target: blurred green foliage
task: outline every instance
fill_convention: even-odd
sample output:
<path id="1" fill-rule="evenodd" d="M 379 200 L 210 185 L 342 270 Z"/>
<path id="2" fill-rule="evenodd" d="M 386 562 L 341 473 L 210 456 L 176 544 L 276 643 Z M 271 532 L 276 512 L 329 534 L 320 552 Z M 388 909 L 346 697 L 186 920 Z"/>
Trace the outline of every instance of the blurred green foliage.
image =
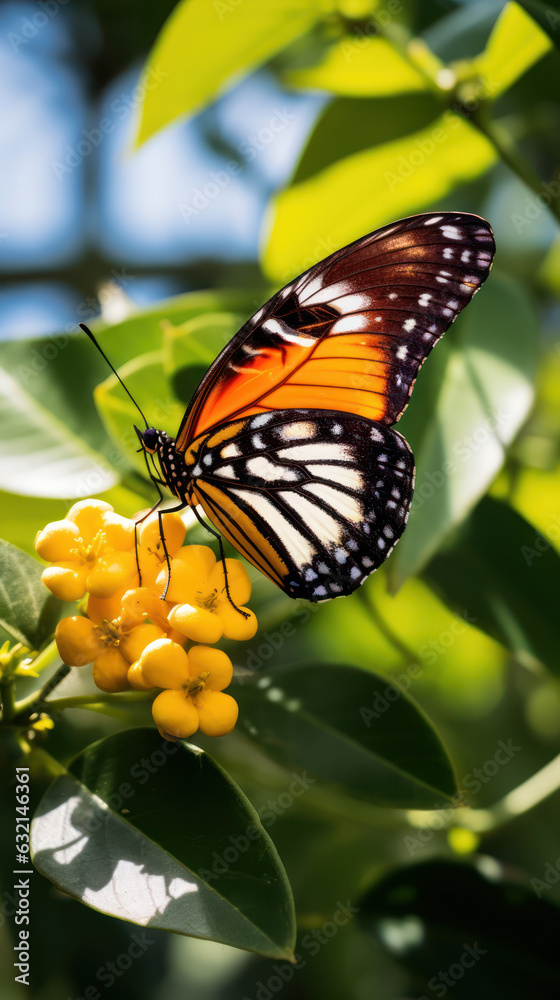
<path id="1" fill-rule="evenodd" d="M 143 707 L 70 685 L 62 694 L 70 700 L 47 744 L 54 760 L 78 759 L 48 792 L 42 809 L 64 807 L 81 784 L 83 829 L 77 820 L 76 844 L 100 801 L 112 814 L 111 859 L 119 857 L 119 823 L 127 826 L 125 862 L 142 867 L 155 843 L 162 875 L 188 878 L 224 852 L 224 834 L 242 838 L 250 799 L 255 808 L 260 850 L 238 849 L 220 904 L 188 891 L 175 930 L 260 951 L 263 960 L 153 931 L 152 970 L 167 953 L 175 980 L 158 979 L 167 996 L 238 997 L 362 997 L 442 996 L 442 984 L 457 997 L 557 997 L 559 984 L 549 940 L 558 922 L 557 816 L 560 736 L 559 631 L 555 607 L 560 581 L 560 348 L 559 330 L 560 108 L 559 4 L 470 4 L 444 11 L 440 4 L 374 0 L 214 0 L 181 0 L 165 23 L 145 64 L 165 81 L 145 94 L 136 143 L 205 105 L 241 75 L 266 62 L 284 85 L 324 92 L 325 104 L 309 135 L 290 184 L 272 198 L 262 243 L 263 287 L 252 291 L 192 292 L 110 326 L 98 324 L 95 332 L 151 421 L 173 434 L 199 377 L 235 330 L 270 290 L 345 243 L 394 218 L 431 208 L 474 211 L 489 219 L 497 234 L 497 262 L 488 283 L 425 365 L 401 426 L 418 459 L 416 496 L 406 533 L 389 562 L 354 596 L 310 609 L 292 602 L 251 569 L 260 632 L 248 646 L 234 648 L 241 719 L 236 734 L 219 741 L 200 740 L 214 795 L 228 798 L 230 813 L 207 807 L 217 826 L 206 822 L 203 784 L 150 782 L 145 814 L 128 817 L 110 798 L 120 785 L 123 756 L 133 754 Z M 136 450 L 135 410 L 84 336 L 0 345 L 2 434 L 0 475 L 5 539 L 32 553 L 36 530 L 66 511 L 70 497 L 101 494 L 127 516 L 149 503 L 153 493 Z M 42 956 L 44 986 L 34 986 L 37 998 L 76 995 L 93 982 L 105 959 L 90 942 L 108 919 L 56 894 L 36 875 L 34 905 L 37 918 L 64 929 L 72 959 L 63 973 L 60 948 Z M 9 548 L 1 611 L 7 635 L 11 608 L 25 601 L 26 558 Z M 73 866 L 62 873 L 61 851 L 68 841 L 47 843 L 37 866 L 72 895 Z M 104 897 L 106 840 L 90 838 L 98 909 L 123 916 L 112 898 Z M 18 633 L 41 647 L 51 634 L 38 626 L 52 621 L 39 599 Z M 33 753 L 32 799 L 35 808 L 50 776 L 44 750 Z M 17 753 L 12 728 L 3 728 L 2 756 L 10 777 Z M 132 972 L 126 991 L 148 997 L 155 983 Z M 269 961 L 293 948 L 292 889 L 298 923 L 294 965 Z M 473 967 L 461 960 L 477 940 L 484 953 Z M 308 771 L 305 795 L 288 791 Z M 5 832 L 4 856 L 12 858 L 11 836 Z M 40 686 L 27 678 L 24 698 Z M 128 947 L 119 928 L 115 948 Z"/>

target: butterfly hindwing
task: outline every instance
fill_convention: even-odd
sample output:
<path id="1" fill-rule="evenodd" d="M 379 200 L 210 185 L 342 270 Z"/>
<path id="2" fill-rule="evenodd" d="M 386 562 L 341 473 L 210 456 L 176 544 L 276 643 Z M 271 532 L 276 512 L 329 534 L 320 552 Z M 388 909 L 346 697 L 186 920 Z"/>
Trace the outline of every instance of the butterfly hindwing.
<path id="1" fill-rule="evenodd" d="M 351 593 L 383 562 L 404 530 L 412 496 L 414 472 L 413 456 L 405 440 L 394 430 L 364 418 L 335 411 L 298 408 L 263 413 L 226 424 L 196 440 L 184 457 L 192 472 L 195 497 L 216 527 L 255 565 L 292 597 L 319 601 Z"/>
<path id="2" fill-rule="evenodd" d="M 303 399 L 309 409 L 327 409 L 356 414 L 389 426 L 398 420 L 407 404 L 419 368 L 435 344 L 488 276 L 495 250 L 491 226 L 478 216 L 460 213 L 433 213 L 415 216 L 387 226 L 339 250 L 288 284 L 248 321 L 217 358 L 202 381 L 185 416 L 177 438 L 177 450 L 184 452 L 195 437 L 227 421 L 274 410 L 300 407 Z"/>

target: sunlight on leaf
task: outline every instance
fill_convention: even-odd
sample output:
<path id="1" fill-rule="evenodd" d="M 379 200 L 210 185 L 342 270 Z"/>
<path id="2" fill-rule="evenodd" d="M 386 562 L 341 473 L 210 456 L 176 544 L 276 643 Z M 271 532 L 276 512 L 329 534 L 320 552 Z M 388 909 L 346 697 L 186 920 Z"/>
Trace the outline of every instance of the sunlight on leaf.
<path id="1" fill-rule="evenodd" d="M 483 53 L 466 64 L 465 68 L 469 75 L 475 73 L 481 77 L 484 89 L 490 99 L 494 99 L 512 86 L 523 74 L 552 48 L 551 40 L 532 18 L 516 2 L 508 2 L 497 20 Z"/>
<path id="2" fill-rule="evenodd" d="M 263 256 L 263 265 L 268 275 L 279 281 L 286 281 L 327 254 L 385 223 L 422 209 L 448 193 L 457 183 L 478 177 L 496 162 L 496 154 L 490 143 L 471 126 L 449 110 L 429 127 L 394 142 L 341 159 L 311 178 L 280 193 L 273 204 L 271 231 Z"/>
<path id="3" fill-rule="evenodd" d="M 328 52 L 320 65 L 291 71 L 286 76 L 287 82 L 296 87 L 316 89 L 347 96 L 380 96 L 426 90 L 430 86 L 425 77 L 386 39 L 379 37 L 348 36 L 337 42 Z"/>
<path id="4" fill-rule="evenodd" d="M 327 0 L 247 0 L 235 3 L 230 0 L 182 0 L 174 10 L 162 29 L 148 58 L 140 86 L 146 87 L 140 124 L 136 142 L 140 145 L 161 129 L 178 118 L 198 111 L 202 105 L 212 100 L 235 79 L 269 59 L 309 29 L 331 5 Z"/>
<path id="5" fill-rule="evenodd" d="M 62 890 L 96 910 L 138 924 L 221 942 L 272 957 L 291 958 L 295 934 L 293 902 L 287 877 L 273 844 L 251 804 L 227 773 L 199 747 L 162 741 L 153 729 L 126 730 L 91 745 L 72 762 L 69 772 L 56 780 L 41 800 L 32 825 L 31 838 L 34 866 Z"/>
<path id="6" fill-rule="evenodd" d="M 0 419 L 4 428 L 0 445 L 0 488 L 7 492 L 20 493 L 29 496 L 52 498 L 70 498 L 85 497 L 111 488 L 117 482 L 117 476 L 104 457 L 91 448 L 51 412 L 33 397 L 6 372 L 0 369 Z"/>

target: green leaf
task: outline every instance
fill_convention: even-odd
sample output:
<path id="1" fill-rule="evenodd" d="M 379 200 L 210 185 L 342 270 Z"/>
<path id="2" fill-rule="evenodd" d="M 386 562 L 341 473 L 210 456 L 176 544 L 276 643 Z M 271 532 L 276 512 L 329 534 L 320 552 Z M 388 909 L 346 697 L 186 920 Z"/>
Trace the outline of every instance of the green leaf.
<path id="1" fill-rule="evenodd" d="M 456 790 L 451 764 L 444 748 L 431 724 L 416 705 L 397 687 L 375 673 L 354 668 L 328 665 L 281 668 L 266 676 L 249 678 L 231 690 L 240 705 L 240 726 L 246 735 L 286 769 L 303 768 L 316 778 L 353 796 L 380 805 L 404 808 L 431 809 L 448 800 Z"/>
<path id="2" fill-rule="evenodd" d="M 263 266 L 270 277 L 280 281 L 286 281 L 327 254 L 389 221 L 408 215 L 442 198 L 459 183 L 479 176 L 493 165 L 498 157 L 489 141 L 469 124 L 449 110 L 429 126 L 385 145 L 344 157 L 314 176 L 281 192 L 273 205 L 271 234 L 263 256 Z"/>
<path id="3" fill-rule="evenodd" d="M 51 637 L 59 617 L 62 604 L 47 589 L 41 581 L 42 567 L 37 561 L 8 542 L 0 539 L 0 625 L 16 642 L 20 642 L 32 649 L 39 649 L 45 640 Z"/>
<path id="4" fill-rule="evenodd" d="M 287 74 L 287 80 L 292 86 L 324 90 L 338 95 L 353 96 L 380 96 L 426 90 L 430 85 L 425 76 L 388 41 L 381 37 L 357 37 L 347 36 L 336 42 L 327 52 L 323 60 L 319 65 L 292 71 Z"/>
<path id="5" fill-rule="evenodd" d="M 0 447 L 0 489 L 35 497 L 66 498 L 85 497 L 111 488 L 118 478 L 101 453 L 97 452 L 70 430 L 68 426 L 5 371 L 0 369 L 0 419 L 4 428 Z"/>
<path id="6" fill-rule="evenodd" d="M 551 2 L 545 3 L 540 0 L 520 0 L 520 3 L 532 17 L 550 37 L 557 48 L 560 48 L 560 5 L 557 1 L 551 0 Z"/>
<path id="7" fill-rule="evenodd" d="M 98 321 L 92 324 L 92 329 L 116 368 L 142 354 L 161 349 L 164 342 L 173 328 L 199 316 L 209 313 L 231 312 L 246 318 L 254 309 L 255 292 L 233 289 L 218 289 L 191 292 L 165 300 L 142 312 L 135 313 L 121 322 L 110 326 Z M 88 349 L 91 354 L 92 348 L 89 344 Z"/>
<path id="8" fill-rule="evenodd" d="M 417 467 L 415 493 L 408 525 L 391 562 L 392 583 L 399 585 L 410 575 L 420 571 L 453 527 L 460 523 L 488 488 L 503 464 L 507 447 L 526 418 L 533 401 L 533 378 L 536 365 L 537 325 L 534 312 L 522 287 L 503 275 L 493 274 L 481 292 L 467 308 L 449 339 L 447 360 L 435 398 L 432 385 L 426 386 L 431 396 L 432 414 L 420 438 L 416 436 L 414 397 L 418 392 L 418 406 L 423 407 L 422 384 L 425 372 L 420 373 L 410 410 L 400 426 L 415 452 Z"/>
<path id="9" fill-rule="evenodd" d="M 119 367 L 119 374 L 144 413 L 149 425 L 165 431 L 172 436 L 176 435 L 185 407 L 174 397 L 169 380 L 164 373 L 164 351 L 155 351 L 136 358 Z M 140 471 L 147 472 L 143 454 L 138 454 L 139 443 L 134 427 L 141 422 L 138 412 L 118 381 L 112 373 L 106 380 L 96 387 L 94 394 L 99 413 L 109 435 L 129 462 Z"/>
<path id="10" fill-rule="evenodd" d="M 549 543 L 521 516 L 505 503 L 486 497 L 480 503 L 452 542 L 427 565 L 423 576 L 445 602 L 462 614 L 467 610 L 471 622 L 514 652 L 520 661 L 532 668 L 537 660 L 554 672 L 559 673 L 557 609 L 560 586 L 560 557 Z"/>
<path id="11" fill-rule="evenodd" d="M 189 403 L 199 383 L 209 367 L 216 357 L 243 324 L 244 320 L 243 316 L 225 312 L 216 312 L 198 316 L 179 326 L 166 328 L 164 339 L 164 368 L 171 380 L 175 394 L 185 405 Z"/>
<path id="12" fill-rule="evenodd" d="M 56 780 L 41 801 L 32 823 L 31 842 L 34 866 L 62 890 L 95 909 L 138 924 L 220 942 L 275 958 L 292 958 L 296 927 L 290 888 L 279 857 L 254 808 L 224 770 L 205 752 L 188 744 L 163 742 L 153 730 L 137 728 L 103 739 L 86 749 L 70 765 L 69 773 Z"/>
<path id="13" fill-rule="evenodd" d="M 317 120 L 292 180 L 292 184 L 297 184 L 327 168 L 334 162 L 359 152 L 408 136 L 411 132 L 427 126 L 436 119 L 441 112 L 441 103 L 433 93 L 420 93 L 405 96 L 387 97 L 372 100 L 353 98 L 338 98 L 329 102 Z"/>
<path id="14" fill-rule="evenodd" d="M 553 47 L 548 36 L 523 9 L 518 3 L 510 2 L 505 5 L 495 24 L 483 53 L 467 64 L 467 72 L 479 75 L 482 79 L 484 88 L 490 98 L 494 99 L 509 88 L 532 66 Z"/>
<path id="15" fill-rule="evenodd" d="M 427 992 L 431 996 L 444 996 L 445 983 L 452 985 L 455 1000 L 499 997 L 520 1000 L 533 996 L 543 1000 L 552 1000 L 560 993 L 560 971 L 558 966 L 557 943 L 560 932 L 560 910 L 551 901 L 540 898 L 548 884 L 537 878 L 531 879 L 532 887 L 520 881 L 504 880 L 504 870 L 495 859 L 482 857 L 475 866 L 447 861 L 430 861 L 398 870 L 385 877 L 360 903 L 359 921 L 364 928 L 375 936 L 376 944 L 398 961 L 414 978 L 414 996 Z"/>
<path id="16" fill-rule="evenodd" d="M 179 117 L 196 112 L 240 76 L 268 60 L 312 27 L 331 4 L 319 0 L 243 0 L 238 4 L 225 0 L 181 0 L 165 23 L 148 58 L 140 85 L 145 90 L 136 145 L 140 145 L 155 133 Z"/>

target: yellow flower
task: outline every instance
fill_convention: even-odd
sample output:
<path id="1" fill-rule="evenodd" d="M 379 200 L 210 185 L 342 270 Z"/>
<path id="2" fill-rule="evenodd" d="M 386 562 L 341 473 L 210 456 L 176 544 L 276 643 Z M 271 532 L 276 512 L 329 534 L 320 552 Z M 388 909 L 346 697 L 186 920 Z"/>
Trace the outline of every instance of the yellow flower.
<path id="1" fill-rule="evenodd" d="M 223 651 L 202 645 L 192 647 L 187 654 L 180 646 L 167 640 L 156 640 L 144 649 L 137 666 L 146 680 L 156 686 L 163 686 L 167 688 L 158 695 L 152 704 L 152 713 L 160 734 L 165 738 L 189 738 L 199 729 L 207 736 L 225 735 L 232 730 L 237 720 L 238 706 L 234 699 L 222 691 L 231 682 L 233 671 L 231 660 Z"/>
<path id="2" fill-rule="evenodd" d="M 73 616 L 61 620 L 58 624 L 55 633 L 55 639 L 61 659 L 67 664 L 73 666 L 83 666 L 93 662 L 93 680 L 101 690 L 114 692 L 131 689 L 127 674 L 131 663 L 137 659 L 145 646 L 164 635 L 161 629 L 151 623 L 125 628 L 119 618 L 97 624 L 85 617 Z"/>
<path id="3" fill-rule="evenodd" d="M 166 597 L 167 601 L 175 604 L 168 616 L 168 623 L 182 635 L 198 642 L 215 643 L 223 636 L 239 640 L 252 638 L 257 630 L 257 621 L 255 615 L 243 606 L 251 595 L 251 586 L 247 572 L 237 559 L 226 559 L 227 576 L 231 598 L 238 608 L 233 607 L 227 595 L 224 568 L 208 546 L 190 545 L 179 549 L 172 562 L 170 582 Z M 167 581 L 167 570 L 163 569 L 157 580 L 158 586 L 164 586 Z"/>
<path id="4" fill-rule="evenodd" d="M 138 548 L 141 582 L 143 587 L 152 587 L 161 570 L 167 568 L 163 543 L 160 531 L 160 525 L 157 511 L 155 511 L 140 521 L 145 512 L 140 512 L 134 516 L 137 526 Z M 162 523 L 166 549 L 171 560 L 183 543 L 186 531 L 185 526 L 179 514 L 175 512 L 162 514 Z"/>
<path id="5" fill-rule="evenodd" d="M 55 596 L 64 601 L 80 600 L 86 592 L 98 598 L 107 598 L 134 585 L 137 580 L 137 571 L 134 547 L 134 522 L 116 514 L 110 504 L 103 501 L 88 499 L 74 504 L 64 520 L 49 523 L 37 536 L 35 546 L 39 556 L 52 564 L 42 573 L 42 580 Z"/>

